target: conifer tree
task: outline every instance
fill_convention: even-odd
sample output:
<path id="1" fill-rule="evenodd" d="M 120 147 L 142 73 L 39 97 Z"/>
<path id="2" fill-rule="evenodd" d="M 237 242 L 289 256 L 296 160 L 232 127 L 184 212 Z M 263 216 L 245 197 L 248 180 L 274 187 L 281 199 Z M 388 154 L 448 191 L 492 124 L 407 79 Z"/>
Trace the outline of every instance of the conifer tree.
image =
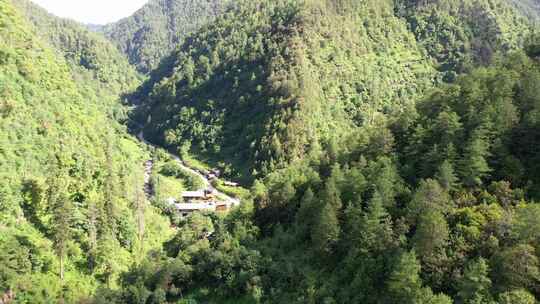
<path id="1" fill-rule="evenodd" d="M 391 303 L 413 304 L 420 295 L 421 294 L 422 282 L 419 275 L 421 267 L 413 250 L 410 252 L 404 252 L 399 256 L 387 282 L 388 297 L 391 299 Z"/>
<path id="2" fill-rule="evenodd" d="M 334 209 L 337 215 L 338 214 L 342 207 L 341 194 L 336 183 L 336 179 L 335 179 L 331 177 L 326 181 L 324 190 L 321 199 L 322 201 L 327 203 L 334 208 Z"/>
<path id="3" fill-rule="evenodd" d="M 340 228 L 335 208 L 332 202 L 326 201 L 323 207 L 319 212 L 315 221 L 312 231 L 311 236 L 313 244 L 316 250 L 321 253 L 327 255 L 331 254 L 335 246 L 339 239 L 340 232 Z"/>
<path id="4" fill-rule="evenodd" d="M 491 299 L 490 291 L 491 285 L 491 281 L 489 277 L 489 269 L 486 260 L 481 257 L 468 263 L 463 274 L 463 276 L 459 282 L 458 292 L 458 296 L 462 303 L 490 303 Z"/>
<path id="5" fill-rule="evenodd" d="M 449 230 L 448 225 L 443 215 L 439 212 L 435 210 L 431 210 L 421 214 L 419 220 L 413 240 L 416 251 L 421 259 L 428 259 L 437 255 L 437 251 L 444 249 L 447 243 L 449 236 Z"/>
<path id="6" fill-rule="evenodd" d="M 317 206 L 315 196 L 311 188 L 308 188 L 303 195 L 300 203 L 300 207 L 296 216 L 296 223 L 300 233 L 304 235 L 310 231 L 314 220 L 314 216 L 316 215 Z"/>
<path id="7" fill-rule="evenodd" d="M 98 228 L 99 222 L 98 195 L 96 191 L 92 190 L 88 195 L 88 212 L 87 216 L 89 251 L 89 265 L 92 270 L 97 265 L 95 265 L 97 257 L 98 245 Z"/>
<path id="8" fill-rule="evenodd" d="M 498 303 L 501 304 L 536 304 L 537 302 L 535 298 L 531 293 L 524 289 L 515 289 L 517 290 L 508 291 L 500 294 Z"/>
<path id="9" fill-rule="evenodd" d="M 483 178 L 486 177 L 491 170 L 486 159 L 489 155 L 489 146 L 486 138 L 482 135 L 483 131 L 476 131 L 465 148 L 464 156 L 461 162 L 461 167 L 460 171 L 461 177 L 465 185 L 471 187 L 482 185 Z"/>
<path id="10" fill-rule="evenodd" d="M 443 189 L 447 191 L 451 191 L 456 187 L 458 180 L 457 176 L 455 174 L 454 169 L 451 163 L 447 160 L 445 160 L 441 165 L 436 175 L 436 179 L 443 188 Z"/>
<path id="11" fill-rule="evenodd" d="M 390 215 L 384 207 L 382 199 L 376 191 L 369 204 L 367 212 L 364 216 L 359 226 L 360 230 L 359 232 L 362 236 L 362 244 L 367 247 L 371 251 L 379 252 L 391 244 L 393 235 Z"/>
<path id="12" fill-rule="evenodd" d="M 422 180 L 414 194 L 409 207 L 409 215 L 413 223 L 422 214 L 429 211 L 438 211 L 445 214 L 452 208 L 452 202 L 450 197 L 437 181 L 430 179 Z"/>
<path id="13" fill-rule="evenodd" d="M 112 133 L 113 131 L 109 129 L 108 134 L 105 140 L 106 172 L 105 178 L 104 193 L 104 216 L 102 217 L 102 221 L 105 225 L 104 230 L 108 233 L 112 235 L 116 234 L 116 208 L 114 200 L 115 200 L 116 188 L 116 177 L 114 169 L 113 150 L 113 145 L 111 141 Z"/>
<path id="14" fill-rule="evenodd" d="M 69 188 L 69 182 L 67 170 L 68 162 L 68 155 L 57 154 L 52 174 L 48 181 L 49 187 L 47 195 L 47 202 L 51 212 L 51 233 L 55 252 L 59 260 L 59 274 L 61 287 L 64 283 L 65 263 L 67 253 L 68 245 L 72 237 L 72 228 L 73 204 L 70 197 Z M 59 297 L 63 303 L 63 292 Z"/>

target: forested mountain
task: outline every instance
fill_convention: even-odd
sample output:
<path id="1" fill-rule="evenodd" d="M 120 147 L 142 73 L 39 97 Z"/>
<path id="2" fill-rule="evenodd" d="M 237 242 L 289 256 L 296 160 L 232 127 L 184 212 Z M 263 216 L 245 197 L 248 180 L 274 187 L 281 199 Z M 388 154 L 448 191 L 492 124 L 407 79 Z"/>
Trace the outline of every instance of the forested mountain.
<path id="1" fill-rule="evenodd" d="M 456 58 L 471 58 L 462 75 L 456 76 L 450 84 L 442 82 L 429 89 L 425 87 L 448 74 L 436 58 L 413 83 L 424 86 L 412 95 L 398 95 L 389 81 L 377 98 L 350 93 L 362 100 L 388 101 L 384 103 L 368 103 L 368 108 L 352 107 L 360 114 L 356 120 L 329 95 L 318 95 L 310 80 L 318 78 L 322 87 L 331 88 L 333 79 L 346 89 L 350 75 L 341 79 L 332 67 L 314 54 L 326 43 L 337 47 L 328 53 L 346 71 L 354 62 L 351 49 L 345 49 L 331 38 L 345 23 L 329 32 L 317 31 L 326 38 L 303 49 L 304 39 L 318 37 L 308 29 L 314 19 L 327 25 L 351 11 L 351 3 L 340 2 L 343 6 L 303 6 L 291 1 L 250 2 L 241 9 L 218 19 L 215 24 L 232 24 L 248 19 L 263 28 L 243 26 L 249 34 L 265 30 L 260 48 L 252 49 L 257 43 L 241 43 L 242 38 L 230 38 L 236 47 L 227 48 L 227 39 L 213 33 L 211 26 L 206 27 L 176 54 L 178 68 L 165 75 L 151 94 L 150 100 L 163 109 L 151 113 L 148 131 L 162 127 L 155 120 L 179 103 L 176 119 L 196 113 L 199 101 L 216 107 L 199 115 L 209 120 L 186 120 L 176 125 L 188 129 L 194 126 L 204 135 L 211 134 L 212 114 L 241 98 L 222 98 L 258 85 L 264 87 L 250 105 L 258 110 L 234 118 L 244 120 L 227 141 L 241 140 L 252 116 L 276 108 L 295 118 L 284 123 L 272 116 L 263 125 L 283 123 L 285 132 L 300 136 L 310 125 L 306 116 L 322 119 L 307 137 L 313 145 L 305 155 L 296 155 L 285 149 L 288 166 L 270 168 L 265 178 L 255 181 L 251 190 L 253 200 L 224 218 L 208 215 L 195 215 L 181 224 L 181 233 L 165 244 L 163 253 L 150 256 L 126 275 L 121 291 L 97 298 L 98 303 L 116 302 L 241 303 L 511 303 L 534 304 L 539 297 L 540 264 L 538 260 L 540 213 L 537 202 L 539 185 L 537 164 L 540 156 L 537 150 L 540 76 L 538 38 L 529 38 L 524 51 L 520 50 L 520 38 L 527 30 L 516 14 L 514 30 L 478 44 L 485 45 L 508 38 L 507 45 L 514 45 L 487 60 L 473 52 Z M 366 10 L 371 18 L 383 16 L 398 21 L 390 2 L 368 1 L 355 8 Z M 281 59 L 272 66 L 256 55 L 263 49 Z M 326 128 L 332 136 L 327 145 L 317 148 L 316 141 Z M 304 109 L 324 109 L 324 102 L 332 105 L 329 116 Z M 223 40 L 215 54 L 206 42 Z M 288 69 L 296 72 L 279 78 L 269 76 Z M 240 60 L 243 49 L 237 45 L 245 45 L 251 59 Z M 377 24 L 387 30 L 388 19 L 380 23 L 365 20 L 361 24 Z M 185 138 L 185 133 L 167 133 L 167 138 Z M 339 62 L 340 49 L 351 57 Z M 419 45 L 435 45 L 427 39 L 418 39 Z M 262 81 L 251 84 L 260 74 L 267 75 Z M 212 238 L 200 237 L 206 231 L 212 231 Z M 269 91 L 270 106 L 263 103 Z M 463 36 L 462 44 L 470 40 L 472 36 Z M 231 57 L 220 57 L 221 52 L 229 52 Z M 318 68 L 301 70 L 316 63 Z M 320 18 L 331 11 L 331 18 Z M 319 18 L 309 19 L 315 11 Z M 218 150 L 219 155 L 226 156 L 226 151 Z M 409 64 L 401 72 L 410 70 Z M 316 107 L 314 101 L 323 101 Z"/>
<path id="2" fill-rule="evenodd" d="M 166 220 L 144 205 L 144 195 L 138 185 L 142 185 L 142 164 L 146 156 L 136 141 L 128 136 L 125 128 L 112 115 L 123 116 L 117 92 L 137 85 L 137 76 L 114 47 L 70 21 L 57 20 L 40 10 L 20 1 L 0 0 L 0 181 L 0 293 L 14 292 L 17 303 L 56 303 L 63 298 L 66 303 L 75 303 L 91 296 L 99 286 L 115 287 L 119 274 L 167 235 L 168 227 Z M 22 5 L 33 18 L 37 26 L 32 26 L 24 17 L 24 12 L 16 8 Z M 147 222 L 145 231 L 137 228 L 143 222 Z"/>
<path id="3" fill-rule="evenodd" d="M 192 303 L 535 304 L 540 298 L 540 154 L 540 35 L 530 26 L 534 16 L 524 14 L 534 2 L 498 0 L 314 0 L 152 1 L 133 16 L 107 27 L 105 33 L 118 44 L 118 50 L 99 33 L 91 32 L 75 22 L 55 18 L 25 0 L 0 0 L 0 289 L 0 303 Z M 179 163 L 161 149 L 148 154 L 122 124 L 144 125 L 144 137 L 192 162 L 208 167 L 218 166 L 223 176 L 243 184 L 240 206 L 224 213 L 196 212 L 184 219 L 166 201 L 188 186 L 201 188 L 195 177 L 183 173 Z M 152 157 L 156 165 L 143 189 L 142 163 Z M 124 99 L 138 106 L 133 112 L 125 110 Z M 149 204 L 142 190 L 154 186 Z M 149 76 L 141 83 L 135 68 Z"/>
<path id="4" fill-rule="evenodd" d="M 116 99 L 120 93 L 132 90 L 139 85 L 140 77 L 123 55 L 106 39 L 101 35 L 91 32 L 84 26 L 74 21 L 55 17 L 51 15 L 40 7 L 27 0 L 19 0 L 13 2 L 30 22 L 34 31 L 40 39 L 66 60 L 72 70 L 74 80 L 83 84 L 91 82 L 96 92 L 100 93 L 100 97 L 108 101 L 109 105 L 118 104 Z"/>
<path id="5" fill-rule="evenodd" d="M 230 162 L 247 182 L 250 175 L 261 178 L 252 185 L 253 206 L 248 202 L 227 217 L 195 216 L 182 223 L 182 232 L 165 244 L 163 253 L 152 256 L 130 271 L 120 292 L 98 299 L 104 302 L 178 301 L 188 303 L 536 303 L 540 275 L 535 228 L 539 223 L 537 204 L 539 182 L 536 166 L 537 120 L 539 73 L 537 40 L 530 39 L 529 22 L 505 1 L 283 1 L 241 1 L 192 35 L 154 72 L 136 95 L 144 101 L 137 118 L 147 123 L 145 130 L 156 141 L 181 152 Z M 210 239 L 199 237 L 205 231 L 214 231 Z"/>
<path id="6" fill-rule="evenodd" d="M 465 0 L 461 1 L 423 1 L 397 0 L 396 5 L 397 13 L 408 21 L 409 27 L 429 55 L 436 60 L 438 70 L 443 73 L 445 81 L 452 81 L 456 75 L 463 72 L 472 65 L 489 63 L 493 55 L 498 52 L 507 52 L 520 47 L 528 34 L 528 22 L 505 1 L 494 0 L 488 1 Z"/>
<path id="7" fill-rule="evenodd" d="M 538 22 L 538 18 L 540 18 L 540 1 L 536 0 L 511 0 L 511 1 L 522 13 L 530 18 L 534 19 L 534 22 Z"/>
<path id="8" fill-rule="evenodd" d="M 379 116 L 373 124 L 357 128 L 317 154 L 271 173 L 252 187 L 253 205 L 248 202 L 224 218 L 211 215 L 195 215 L 181 224 L 181 232 L 164 244 L 164 252 L 150 256 L 126 275 L 121 290 L 95 299 L 99 303 L 175 302 L 180 303 L 380 303 L 440 304 L 461 303 L 536 304 L 539 297 L 540 262 L 538 257 L 540 217 L 538 198 L 538 158 L 540 88 L 539 39 L 533 39 L 526 52 L 515 51 L 485 67 L 474 68 L 466 75 L 461 75 L 451 84 L 444 84 L 427 92 L 411 111 L 386 120 Z M 206 231 L 213 231 L 210 238 L 201 237 Z"/>
<path id="9" fill-rule="evenodd" d="M 168 55 L 190 32 L 198 30 L 201 26 L 214 18 L 223 8 L 229 0 L 150 0 L 147 4 L 133 15 L 115 23 L 107 25 L 100 29 L 109 39 L 115 43 L 120 50 L 126 54 L 130 61 L 141 73 L 147 73 L 158 66 L 160 60 Z"/>
<path id="10" fill-rule="evenodd" d="M 147 123 L 147 131 L 156 142 L 185 151 L 190 149 L 201 155 L 228 160 L 243 177 L 264 175 L 291 162 L 302 158 L 330 142 L 332 137 L 340 137 L 360 126 L 373 123 L 378 115 L 407 111 L 427 87 L 442 81 L 451 81 L 460 73 L 475 65 L 488 63 L 497 52 L 503 53 L 520 48 L 528 33 L 527 21 L 503 1 L 450 1 L 418 2 L 386 1 L 238 1 L 236 7 L 230 8 L 213 22 L 188 38 L 162 65 L 141 88 L 139 96 L 144 100 L 139 119 Z"/>

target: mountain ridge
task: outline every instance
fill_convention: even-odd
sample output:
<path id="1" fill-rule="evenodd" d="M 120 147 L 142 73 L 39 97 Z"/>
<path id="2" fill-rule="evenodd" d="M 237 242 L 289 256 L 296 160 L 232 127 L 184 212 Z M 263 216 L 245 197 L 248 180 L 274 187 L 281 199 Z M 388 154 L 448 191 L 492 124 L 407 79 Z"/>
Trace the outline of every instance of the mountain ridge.
<path id="1" fill-rule="evenodd" d="M 188 149 L 192 147 L 200 154 L 208 154 L 210 158 L 219 158 L 219 151 L 223 152 L 242 176 L 268 172 L 307 155 L 311 145 L 326 146 L 332 140 L 330 134 L 338 135 L 366 123 L 372 123 L 378 114 L 404 111 L 426 89 L 443 81 L 452 81 L 457 75 L 478 64 L 487 64 L 495 54 L 518 49 L 527 35 L 527 21 L 503 1 L 464 1 L 462 6 L 443 0 L 408 7 L 405 1 L 367 1 L 361 4 L 348 1 L 312 1 L 290 2 L 279 1 L 271 5 L 263 1 L 248 2 L 242 1 L 190 36 L 161 66 L 142 87 L 140 96 L 144 96 L 138 119 L 149 122 L 147 131 L 151 139 L 167 147 Z M 425 24 L 427 20 L 436 20 L 437 32 Z M 242 94 L 242 85 L 259 90 Z M 209 87 L 229 89 L 218 92 L 208 91 Z"/>
<path id="2" fill-rule="evenodd" d="M 229 0 L 205 0 L 201 1 L 187 0 L 151 0 L 131 16 L 114 23 L 103 26 L 100 30 L 127 56 L 131 64 L 135 65 L 140 72 L 147 73 L 156 68 L 160 60 L 174 50 L 176 44 L 182 41 L 183 37 L 190 32 L 194 31 L 217 15 Z"/>

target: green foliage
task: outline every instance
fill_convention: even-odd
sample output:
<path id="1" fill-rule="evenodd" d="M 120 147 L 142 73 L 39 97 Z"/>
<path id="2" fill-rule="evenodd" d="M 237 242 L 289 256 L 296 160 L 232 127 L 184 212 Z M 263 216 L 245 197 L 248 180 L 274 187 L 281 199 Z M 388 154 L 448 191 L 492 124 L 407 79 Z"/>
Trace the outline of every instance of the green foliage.
<path id="1" fill-rule="evenodd" d="M 436 178 L 439 183 L 443 188 L 444 190 L 449 191 L 453 190 L 457 185 L 458 178 L 455 173 L 452 164 L 447 160 L 446 160 L 440 165 L 439 170 L 436 175 Z"/>
<path id="2" fill-rule="evenodd" d="M 423 102 L 419 104 L 419 118 L 416 125 L 410 127 L 410 136 L 415 143 L 406 147 L 402 152 L 405 168 L 413 176 L 410 180 L 420 177 L 431 177 L 437 174 L 437 170 L 447 163 L 454 167 L 460 182 L 471 189 L 498 179 L 507 179 L 512 185 L 526 187 L 526 180 L 537 184 L 535 161 L 538 156 L 534 153 L 524 152 L 531 143 L 530 138 L 535 132 L 527 117 L 536 116 L 537 97 L 529 97 L 536 92 L 536 85 L 531 84 L 530 79 L 536 79 L 538 66 L 522 53 L 518 52 L 511 55 L 508 59 L 489 68 L 483 68 L 473 71 L 470 75 L 459 78 L 456 83 L 434 92 Z M 536 187 L 530 187 L 533 193 Z M 441 117 L 446 117 L 441 123 Z"/>
<path id="3" fill-rule="evenodd" d="M 403 21 L 393 15 L 393 8 L 389 2 L 370 1 L 360 4 L 349 14 L 342 15 L 335 11 L 331 1 L 241 1 L 227 10 L 214 21 L 188 37 L 141 89 L 137 97 L 144 100 L 137 118 L 147 123 L 145 131 L 153 141 L 176 150 L 189 144 L 192 152 L 212 158 L 225 159 L 240 177 L 248 180 L 253 175 L 265 175 L 292 162 L 308 156 L 316 147 L 331 141 L 332 137 L 347 134 L 356 126 L 374 122 L 380 113 L 396 111 L 403 105 L 411 103 L 431 82 L 434 72 Z"/>
<path id="4" fill-rule="evenodd" d="M 530 81 L 536 78 L 538 63 L 521 52 L 516 52 L 488 67 L 481 67 L 429 93 L 416 107 L 417 114 L 377 120 L 373 125 L 358 126 L 342 139 L 335 138 L 315 148 L 309 155 L 281 169 L 276 168 L 253 186 L 254 211 L 243 224 L 254 223 L 261 232 L 257 240 L 237 239 L 241 244 L 258 252 L 264 261 L 254 267 L 246 288 L 236 298 L 256 294 L 260 302 L 277 303 L 491 303 L 498 301 L 527 301 L 537 293 L 538 263 L 537 209 L 532 198 L 536 197 L 535 149 L 536 108 L 537 104 L 536 85 Z M 194 278 L 196 289 L 214 288 L 230 297 L 230 281 L 217 286 Z M 217 246 L 221 240 L 208 237 L 209 247 Z M 198 297 L 203 300 L 214 299 L 210 294 Z M 239 276 L 230 274 L 237 284 Z"/>
<path id="5" fill-rule="evenodd" d="M 206 0 L 202 1 L 184 0 L 152 0 L 131 16 L 114 23 L 102 27 L 98 30 L 103 32 L 127 57 L 131 63 L 142 73 L 148 73 L 159 66 L 160 60 L 167 56 L 175 49 L 175 45 L 182 42 L 185 37 L 190 33 L 197 30 L 210 21 L 223 10 L 228 0 Z"/>
<path id="6" fill-rule="evenodd" d="M 159 173 L 165 176 L 174 177 L 179 179 L 183 181 L 185 185 L 188 189 L 197 190 L 204 188 L 204 183 L 201 178 L 193 173 L 188 171 L 184 169 L 179 165 L 177 160 L 170 160 L 165 163 L 159 168 Z"/>
<path id="7" fill-rule="evenodd" d="M 445 259 L 439 255 L 441 250 L 444 250 L 449 237 L 449 230 L 445 219 L 441 212 L 434 211 L 426 211 L 420 216 L 415 234 L 412 240 L 414 244 L 415 250 L 420 258 L 423 260 L 434 260 L 439 261 Z"/>
<path id="8" fill-rule="evenodd" d="M 457 74 L 467 70 L 470 64 L 479 63 L 489 63 L 495 53 L 514 50 L 520 47 L 528 34 L 528 29 L 526 20 L 520 16 L 504 1 L 485 0 L 485 1 L 470 0 L 454 1 L 450 0 L 434 1 L 418 1 L 398 0 L 396 7 L 398 13 L 406 18 L 412 31 L 420 43 L 437 62 L 437 68 L 443 73 L 445 80 L 452 81 Z"/>
<path id="9" fill-rule="evenodd" d="M 414 252 L 405 252 L 398 258 L 396 266 L 390 276 L 388 283 L 388 290 L 393 301 L 403 303 L 415 303 L 415 301 L 419 296 L 422 284 L 421 279 L 419 275 L 421 267 L 417 260 Z"/>
<path id="10" fill-rule="evenodd" d="M 174 221 L 176 233 L 170 237 L 170 223 L 144 200 L 141 164 L 148 158 L 115 119 L 125 119 L 119 97 L 138 84 L 136 74 L 105 40 L 72 22 L 55 19 L 24 0 L 14 4 L 0 0 L 0 157 L 0 264 L 0 292 L 16 291 L 16 303 L 70 302 L 121 303 L 454 303 L 534 303 L 540 278 L 539 261 L 538 207 L 532 201 L 540 196 L 538 134 L 540 119 L 540 70 L 535 36 L 527 41 L 526 52 L 517 51 L 528 33 L 524 19 L 501 0 L 455 1 L 243 0 L 225 8 L 224 2 L 155 1 L 134 16 L 106 29 L 144 72 L 174 48 L 133 97 L 143 103 L 135 114 L 152 140 L 196 163 L 195 158 L 219 165 L 225 175 L 248 183 L 257 177 L 249 194 L 242 193 L 242 205 L 225 214 L 199 213 Z M 193 176 L 158 151 L 152 176 L 156 203 L 182 189 L 199 187 Z M 178 5 L 186 4 L 186 11 L 179 13 Z"/>
<path id="11" fill-rule="evenodd" d="M 502 304 L 532 304 L 537 303 L 537 302 L 534 296 L 525 290 L 521 289 L 517 289 L 512 291 L 506 292 L 499 295 L 499 303 Z"/>
<path id="12" fill-rule="evenodd" d="M 199 30 L 187 36 L 141 88 L 135 98 L 144 102 L 136 118 L 146 125 L 146 132 L 152 140 L 174 150 L 182 148 L 215 160 L 226 160 L 234 170 L 233 174 L 250 181 L 250 177 L 261 177 L 292 162 L 308 157 L 317 146 L 331 145 L 333 138 L 349 134 L 358 127 L 376 124 L 381 114 L 398 113 L 412 105 L 425 90 L 441 80 L 454 81 L 458 74 L 475 65 L 491 63 L 496 53 L 505 54 L 522 46 L 528 34 L 527 21 L 506 3 L 498 0 L 413 2 L 409 1 L 365 1 L 361 2 L 317 0 L 305 1 L 272 1 L 259 0 L 237 2 Z M 482 152 L 487 149 L 480 134 L 468 143 L 472 166 L 463 165 L 474 171 L 467 184 L 477 183 L 488 173 Z M 438 123 L 450 126 L 447 137 L 461 128 L 454 112 L 441 113 Z M 443 145 L 432 151 L 432 160 L 425 166 L 440 165 L 435 159 L 451 152 L 451 147 Z M 378 144 L 391 146 L 392 136 L 383 135 Z M 452 163 L 459 172 L 458 164 Z"/>
<path id="13" fill-rule="evenodd" d="M 537 0 L 511 0 L 512 4 L 516 7 L 528 17 L 532 19 L 534 21 L 532 22 L 537 22 L 538 18 L 540 18 L 540 2 Z"/>
<path id="14" fill-rule="evenodd" d="M 462 280 L 459 284 L 459 289 L 458 296 L 462 304 L 463 303 L 490 303 L 490 295 L 491 281 L 489 277 L 489 270 L 487 262 L 482 257 L 477 260 L 471 261 L 465 268 Z"/>
<path id="15" fill-rule="evenodd" d="M 494 264 L 493 270 L 495 274 L 495 278 L 494 282 L 499 290 L 526 288 L 535 288 L 535 285 L 539 278 L 540 273 L 539 270 L 538 259 L 532 246 L 523 244 L 510 247 L 494 256 L 493 264 Z"/>
<path id="16" fill-rule="evenodd" d="M 168 225 L 162 225 L 164 218 L 147 224 L 147 238 L 138 238 L 135 227 L 137 221 L 146 218 L 156 220 L 155 210 L 149 209 L 142 215 L 136 215 L 131 209 L 142 180 L 143 151 L 115 119 L 125 117 L 119 96 L 122 92 L 137 85 L 137 76 L 111 45 L 73 22 L 56 19 L 25 1 L 1 0 L 0 6 L 0 96 L 2 112 L 0 119 L 0 213 L 0 241 L 2 265 L 0 269 L 0 295 L 12 291 L 17 303 L 53 303 L 62 300 L 67 303 L 74 303 L 91 296 L 99 285 L 116 286 L 116 281 L 121 271 L 126 270 L 134 261 L 167 235 Z M 147 248 L 141 252 L 134 248 Z"/>
<path id="17" fill-rule="evenodd" d="M 324 206 L 316 217 L 313 225 L 311 238 L 313 242 L 316 249 L 320 252 L 324 254 L 332 251 L 335 245 L 339 239 L 339 228 L 337 216 L 335 208 L 330 202 L 326 201 L 324 204 Z"/>
<path id="18" fill-rule="evenodd" d="M 84 26 L 73 21 L 54 17 L 41 8 L 27 0 L 14 1 L 14 3 L 31 23 L 33 30 L 47 46 L 54 48 L 68 63 L 73 75 L 73 80 L 81 84 L 79 90 L 88 99 L 94 94 L 98 97 L 96 104 L 102 104 L 101 110 L 109 115 L 114 115 L 118 119 L 125 119 L 124 110 L 118 100 L 120 95 L 134 89 L 139 83 L 140 77 L 129 63 L 115 47 L 103 37 L 88 30 Z"/>

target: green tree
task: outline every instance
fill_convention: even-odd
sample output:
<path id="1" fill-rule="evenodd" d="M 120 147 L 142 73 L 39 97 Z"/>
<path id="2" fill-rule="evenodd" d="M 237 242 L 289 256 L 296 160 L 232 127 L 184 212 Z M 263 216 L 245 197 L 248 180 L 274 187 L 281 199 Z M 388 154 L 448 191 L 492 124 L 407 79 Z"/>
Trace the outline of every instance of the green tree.
<path id="1" fill-rule="evenodd" d="M 518 290 L 514 290 L 506 292 L 500 294 L 498 298 L 499 298 L 498 303 L 501 304 L 533 304 L 537 303 L 537 302 L 534 296 L 526 290 L 522 289 L 516 289 Z"/>
<path id="2" fill-rule="evenodd" d="M 416 258 L 414 251 L 406 252 L 399 255 L 387 282 L 387 287 L 391 303 L 413 304 L 421 296 L 422 290 L 422 281 L 419 274 L 420 274 L 421 268 L 420 264 Z"/>
<path id="3" fill-rule="evenodd" d="M 0 290 L 3 292 L 11 290 L 14 288 L 21 275 L 28 274 L 30 273 L 32 269 L 30 250 L 18 242 L 15 238 L 3 233 L 0 237 L 0 262 L 2 266 L 0 269 Z"/>
<path id="4" fill-rule="evenodd" d="M 51 211 L 51 233 L 54 245 L 55 252 L 59 260 L 59 274 L 61 286 L 64 286 L 65 263 L 67 256 L 68 246 L 72 236 L 72 221 L 74 207 L 70 197 L 69 188 L 69 181 L 67 171 L 68 159 L 66 155 L 56 155 L 57 161 L 48 182 L 49 186 L 47 193 L 47 202 Z M 63 292 L 59 297 L 63 303 Z"/>
<path id="5" fill-rule="evenodd" d="M 458 297 L 462 303 L 491 303 L 491 294 L 490 296 L 491 281 L 489 277 L 489 268 L 486 260 L 480 257 L 478 259 L 470 261 L 466 266 L 462 277 L 459 282 L 458 291 Z"/>
<path id="6" fill-rule="evenodd" d="M 312 226 L 316 215 L 317 206 L 318 202 L 315 198 L 315 196 L 311 188 L 308 188 L 303 195 L 300 203 L 300 207 L 297 214 L 296 219 L 296 223 L 300 231 L 299 231 L 303 236 L 309 235 Z"/>
<path id="7" fill-rule="evenodd" d="M 442 288 L 444 284 L 444 279 L 448 266 L 448 258 L 446 253 L 450 232 L 445 218 L 441 212 L 436 210 L 426 210 L 419 218 L 415 233 L 412 239 L 412 242 L 418 257 L 422 263 L 424 278 L 426 283 L 435 288 Z"/>
<path id="8" fill-rule="evenodd" d="M 534 249 L 531 245 L 521 244 L 506 249 L 496 255 L 493 259 L 493 269 L 492 273 L 494 277 L 494 286 L 499 290 L 505 291 L 506 290 L 524 288 L 535 288 L 537 285 L 540 278 L 539 262 Z"/>
<path id="9" fill-rule="evenodd" d="M 382 252 L 393 244 L 394 240 L 391 217 L 383 205 L 382 199 L 376 191 L 368 206 L 367 212 L 359 219 L 357 223 L 351 222 L 349 226 L 353 227 L 352 232 L 355 237 L 352 238 L 352 242 L 359 244 L 364 248 L 372 252 Z"/>
<path id="10" fill-rule="evenodd" d="M 88 229 L 89 261 L 89 265 L 90 269 L 94 270 L 96 263 L 98 251 L 98 239 L 99 211 L 98 200 L 99 196 L 95 190 L 91 190 L 88 194 L 88 200 L 87 221 Z"/>
<path id="11" fill-rule="evenodd" d="M 518 206 L 516 211 L 516 215 L 513 229 L 515 233 L 517 238 L 523 242 L 533 244 L 537 244 L 540 239 L 540 205 L 536 204 L 529 204 L 524 206 Z"/>
<path id="12" fill-rule="evenodd" d="M 316 217 L 311 234 L 312 241 L 315 248 L 318 252 L 328 255 L 332 253 L 339 239 L 340 233 L 340 228 L 337 215 L 336 210 L 332 202 L 328 201 L 325 201 L 323 206 Z"/>
<path id="13" fill-rule="evenodd" d="M 451 163 L 447 160 L 445 160 L 441 165 L 436 175 L 436 179 L 442 187 L 445 190 L 449 192 L 450 191 L 454 190 L 457 185 L 458 179 L 456 175 L 455 174 L 454 169 Z"/>
<path id="14" fill-rule="evenodd" d="M 390 210 L 392 208 L 395 206 L 395 198 L 401 185 L 401 180 L 394 163 L 388 158 L 383 157 L 376 162 L 371 165 L 369 169 L 373 170 L 372 174 L 370 177 L 373 181 L 375 190 L 378 192 L 382 199 L 384 207 Z"/>
<path id="15" fill-rule="evenodd" d="M 475 131 L 466 146 L 460 166 L 460 175 L 465 185 L 470 187 L 481 186 L 483 178 L 485 178 L 491 170 L 486 159 L 489 155 L 489 145 L 486 139 L 483 135 L 483 131 Z"/>
<path id="16" fill-rule="evenodd" d="M 328 179 L 325 184 L 325 187 L 321 196 L 321 200 L 329 204 L 338 212 L 341 210 L 342 206 L 341 195 L 337 182 L 338 182 L 335 177 L 337 175 L 334 175 Z"/>
<path id="17" fill-rule="evenodd" d="M 410 212 L 409 216 L 411 217 L 414 222 L 420 215 L 430 211 L 437 211 L 443 214 L 449 213 L 453 205 L 450 195 L 441 186 L 437 181 L 430 179 L 422 180 L 414 194 L 408 208 Z"/>
<path id="18" fill-rule="evenodd" d="M 419 219 L 413 239 L 414 248 L 422 260 L 426 259 L 430 259 L 436 256 L 439 256 L 446 246 L 449 238 L 449 229 L 445 218 L 439 211 L 431 210 L 422 214 Z"/>

